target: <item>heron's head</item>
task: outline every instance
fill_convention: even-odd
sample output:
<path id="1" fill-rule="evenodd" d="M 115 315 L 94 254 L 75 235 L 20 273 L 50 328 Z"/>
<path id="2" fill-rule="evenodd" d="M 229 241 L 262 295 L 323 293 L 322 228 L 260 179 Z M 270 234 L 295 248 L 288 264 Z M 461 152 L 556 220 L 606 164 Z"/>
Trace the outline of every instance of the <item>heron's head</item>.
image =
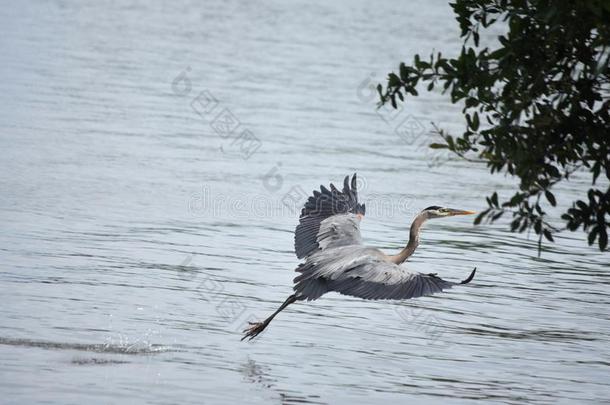
<path id="1" fill-rule="evenodd" d="M 424 209 L 421 213 L 426 213 L 428 219 L 435 218 L 447 217 L 461 215 L 469 215 L 477 213 L 473 211 L 462 210 L 437 206 L 431 206 Z"/>

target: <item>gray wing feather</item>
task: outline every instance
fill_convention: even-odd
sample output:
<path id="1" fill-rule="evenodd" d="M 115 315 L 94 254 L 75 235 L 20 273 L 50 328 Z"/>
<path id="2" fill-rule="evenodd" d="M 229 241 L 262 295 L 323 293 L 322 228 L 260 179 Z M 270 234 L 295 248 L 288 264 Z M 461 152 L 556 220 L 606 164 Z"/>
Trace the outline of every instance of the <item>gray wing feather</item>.
<path id="1" fill-rule="evenodd" d="M 434 274 L 426 274 L 410 271 L 404 267 L 384 260 L 376 249 L 350 246 L 342 248 L 324 250 L 311 256 L 306 262 L 297 268 L 297 272 L 302 273 L 295 278 L 295 290 L 301 299 L 314 300 L 326 292 L 333 291 L 343 294 L 372 300 L 389 299 L 409 299 L 434 294 L 450 288 L 455 285 L 468 283 L 474 275 L 474 270 L 469 278 L 461 282 L 452 282 L 444 280 Z"/>
<path id="2" fill-rule="evenodd" d="M 322 221 L 317 236 L 317 242 L 320 249 L 326 249 L 336 247 L 351 245 L 360 245 L 362 242 L 360 231 L 360 219 L 357 215 L 351 214 L 342 214 L 333 216 Z"/>
<path id="3" fill-rule="evenodd" d="M 376 257 L 368 256 L 344 271 L 336 274 L 334 279 L 329 285 L 332 290 L 344 294 L 369 299 L 403 299 L 414 298 L 433 294 L 452 287 L 455 283 L 446 281 L 436 276 L 409 271 L 405 268 Z"/>
<path id="4" fill-rule="evenodd" d="M 365 205 L 358 202 L 356 173 L 349 182 L 349 175 L 345 178 L 343 187 L 341 191 L 331 184 L 329 189 L 323 186 L 320 187 L 320 191 L 315 190 L 306 202 L 302 210 L 295 232 L 295 252 L 298 258 L 303 258 L 318 250 L 332 245 L 337 246 L 342 245 L 338 242 L 339 234 L 332 235 L 333 230 L 337 230 L 352 241 L 359 238 L 359 228 L 353 230 L 351 224 L 346 222 L 347 228 L 339 229 L 331 225 L 327 226 L 324 230 L 324 235 L 321 239 L 327 242 L 321 246 L 319 234 L 325 220 L 338 216 L 342 216 L 349 213 L 357 215 L 365 215 Z M 336 226 L 339 222 L 334 222 Z"/>

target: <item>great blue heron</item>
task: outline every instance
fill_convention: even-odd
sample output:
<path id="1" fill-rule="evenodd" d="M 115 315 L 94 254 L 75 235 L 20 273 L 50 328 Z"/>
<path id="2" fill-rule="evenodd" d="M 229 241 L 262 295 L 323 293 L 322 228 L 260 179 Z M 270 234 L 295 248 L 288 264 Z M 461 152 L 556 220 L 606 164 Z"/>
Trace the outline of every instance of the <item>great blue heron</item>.
<path id="1" fill-rule="evenodd" d="M 407 244 L 397 255 L 387 255 L 378 249 L 362 245 L 359 224 L 365 213 L 365 205 L 358 202 L 357 189 L 357 177 L 354 173 L 350 186 L 349 176 L 345 177 L 343 190 L 339 190 L 331 183 L 330 190 L 322 186 L 310 196 L 301 212 L 300 219 L 295 231 L 295 251 L 297 258 L 306 260 L 294 270 L 300 274 L 294 280 L 294 291 L 277 310 L 262 322 L 251 322 L 242 339 L 253 338 L 262 332 L 278 313 L 294 302 L 302 300 L 314 300 L 331 291 L 371 300 L 386 299 L 407 299 L 433 294 L 456 285 L 469 283 L 475 275 L 476 267 L 466 279 L 457 283 L 443 280 L 434 273 L 426 274 L 409 271 L 402 265 L 413 253 L 419 244 L 419 233 L 425 221 L 434 218 L 473 214 L 475 212 L 435 206 L 427 207 L 415 217 L 410 228 L 410 236 Z"/>

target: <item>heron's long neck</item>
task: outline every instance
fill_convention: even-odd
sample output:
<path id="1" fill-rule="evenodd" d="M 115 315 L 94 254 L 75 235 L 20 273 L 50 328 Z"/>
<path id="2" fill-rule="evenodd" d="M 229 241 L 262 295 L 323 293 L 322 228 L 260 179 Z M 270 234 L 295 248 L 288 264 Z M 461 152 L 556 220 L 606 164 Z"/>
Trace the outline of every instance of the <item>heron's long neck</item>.
<path id="1" fill-rule="evenodd" d="M 394 263 L 399 264 L 404 262 L 409 257 L 413 254 L 419 243 L 419 236 L 423 223 L 427 220 L 427 216 L 424 211 L 416 216 L 411 226 L 410 231 L 410 235 L 409 240 L 407 244 L 397 255 L 393 255 L 389 256 L 390 260 Z"/>

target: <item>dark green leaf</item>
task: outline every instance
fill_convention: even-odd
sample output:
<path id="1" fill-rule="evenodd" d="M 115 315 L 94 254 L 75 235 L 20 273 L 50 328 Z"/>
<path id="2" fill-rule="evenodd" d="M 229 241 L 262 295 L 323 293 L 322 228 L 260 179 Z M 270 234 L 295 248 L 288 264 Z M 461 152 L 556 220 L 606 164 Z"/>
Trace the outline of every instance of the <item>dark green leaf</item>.
<path id="1" fill-rule="evenodd" d="M 396 74 L 392 73 L 390 73 L 388 79 L 388 86 L 391 87 L 396 87 L 400 85 L 400 79 Z"/>
<path id="2" fill-rule="evenodd" d="M 556 200 L 553 194 L 548 190 L 546 190 L 545 193 L 545 195 L 547 199 L 552 206 L 556 206 Z"/>
<path id="3" fill-rule="evenodd" d="M 601 228 L 599 234 L 599 247 L 601 251 L 604 251 L 606 249 L 608 242 L 608 236 L 606 228 Z"/>
<path id="4" fill-rule="evenodd" d="M 588 244 L 591 245 L 593 244 L 599 232 L 599 228 L 596 226 L 591 229 L 588 235 Z"/>

